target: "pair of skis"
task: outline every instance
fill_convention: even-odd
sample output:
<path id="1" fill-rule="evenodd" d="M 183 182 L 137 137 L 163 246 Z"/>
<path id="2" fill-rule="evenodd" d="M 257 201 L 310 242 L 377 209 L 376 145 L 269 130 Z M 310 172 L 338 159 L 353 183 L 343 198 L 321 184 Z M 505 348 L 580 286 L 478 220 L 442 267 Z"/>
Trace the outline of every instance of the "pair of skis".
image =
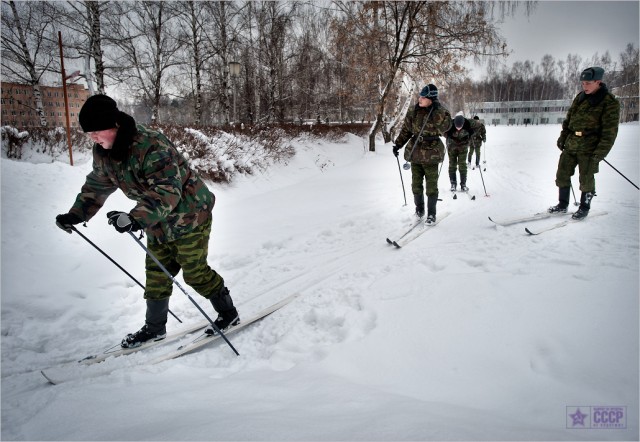
<path id="1" fill-rule="evenodd" d="M 192 326 L 169 335 L 163 340 L 148 342 L 138 347 L 126 349 L 121 348 L 118 344 L 98 353 L 90 355 L 70 364 L 41 370 L 41 373 L 49 383 L 56 385 L 60 383 L 75 379 L 82 376 L 76 373 L 78 367 L 97 364 L 104 361 L 108 358 L 127 355 L 160 346 L 164 346 L 173 342 L 180 341 L 189 336 L 197 333 L 195 338 L 171 351 L 146 362 L 151 365 L 177 358 L 200 349 L 223 338 L 220 334 L 208 335 L 204 333 L 205 328 L 209 326 L 209 322 L 201 322 Z M 248 319 L 241 322 L 237 325 L 229 328 L 225 331 L 225 336 L 231 335 L 263 319 L 293 301 L 299 294 L 294 294 L 271 306 L 266 308 Z"/>
<path id="2" fill-rule="evenodd" d="M 452 191 L 454 194 L 453 198 L 454 200 L 458 198 L 457 197 L 458 193 L 463 193 L 467 195 L 470 199 L 471 200 L 476 200 L 476 196 L 470 193 L 469 192 L 468 190 L 464 191 L 463 190 L 459 191 Z"/>
<path id="3" fill-rule="evenodd" d="M 416 221 L 406 230 L 400 233 L 395 236 L 397 239 L 386 238 L 387 243 L 396 247 L 397 248 L 403 247 L 437 225 L 440 221 L 450 215 L 450 212 L 445 212 L 437 216 L 434 224 L 427 224 L 422 218 Z"/>
<path id="4" fill-rule="evenodd" d="M 545 212 L 541 212 L 530 216 L 497 221 L 488 216 L 488 219 L 497 225 L 506 226 L 528 222 L 532 222 L 552 218 L 557 218 L 569 215 L 568 213 L 556 214 Z M 573 223 L 583 221 L 570 218 L 549 226 L 538 229 L 531 229 L 525 226 L 525 232 L 530 235 L 537 235 L 566 226 Z M 593 212 L 588 215 L 588 218 L 605 215 L 608 213 L 606 212 Z"/>

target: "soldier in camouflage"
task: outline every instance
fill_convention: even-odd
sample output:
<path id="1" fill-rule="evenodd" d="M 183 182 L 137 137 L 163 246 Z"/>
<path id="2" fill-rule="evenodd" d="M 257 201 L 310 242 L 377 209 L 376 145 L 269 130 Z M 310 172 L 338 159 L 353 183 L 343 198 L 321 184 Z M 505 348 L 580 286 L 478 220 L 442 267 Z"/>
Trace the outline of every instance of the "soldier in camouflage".
<path id="1" fill-rule="evenodd" d="M 71 234 L 70 226 L 91 220 L 112 193 L 119 189 L 137 204 L 128 212 L 111 211 L 107 214 L 108 222 L 120 233 L 141 230 L 146 232 L 148 249 L 174 277 L 182 269 L 185 282 L 210 301 L 218 315 L 215 323 L 221 331 L 239 322 L 238 314 L 222 277 L 208 265 L 207 260 L 212 214 L 215 197 L 176 148 L 163 134 L 136 123 L 132 117 L 118 109 L 115 101 L 106 95 L 95 95 L 87 99 L 79 114 L 80 125 L 93 141 L 93 167 L 69 212 L 56 216 L 56 225 Z M 166 325 L 173 282 L 148 255 L 145 262 L 146 284 L 144 295 L 146 302 L 146 323 L 139 331 L 127 335 L 121 342 L 122 348 L 133 348 L 151 340 L 162 340 L 166 335 Z"/>
<path id="2" fill-rule="evenodd" d="M 581 194 L 580 205 L 577 211 L 572 215 L 573 219 L 581 220 L 587 216 L 590 209 L 592 199 L 595 195 L 595 175 L 599 170 L 599 164 L 611 150 L 617 136 L 619 120 L 620 104 L 618 100 L 602 81 L 604 70 L 600 67 L 589 67 L 582 72 L 580 78 L 582 90 L 574 99 L 563 122 L 561 134 L 557 141 L 557 147 L 561 150 L 555 182 L 559 189 L 559 203 L 547 209 L 551 213 L 566 213 L 569 202 L 571 179 L 577 165 L 579 172 L 579 179 Z"/>
<path id="3" fill-rule="evenodd" d="M 443 162 L 445 153 L 443 141 L 439 138 L 451 125 L 451 116 L 448 110 L 441 105 L 438 99 L 438 90 L 435 85 L 429 84 L 423 88 L 419 95 L 418 102 L 415 106 L 407 112 L 402 128 L 393 146 L 393 153 L 397 157 L 400 149 L 409 142 L 404 154 L 404 159 L 411 164 L 412 178 L 412 191 L 416 208 L 416 215 L 421 218 L 425 213 L 424 193 L 427 195 L 427 215 L 426 224 L 434 224 L 436 220 L 436 207 L 438 196 L 438 165 Z M 426 181 L 426 192 L 423 187 L 423 181 Z"/>
<path id="4" fill-rule="evenodd" d="M 481 146 L 483 142 L 486 143 L 486 129 L 484 124 L 480 121 L 478 116 L 474 116 L 473 120 L 479 123 L 478 129 L 474 133 L 471 139 L 469 152 L 467 160 L 469 168 L 471 166 L 474 152 L 476 156 L 475 166 L 480 167 Z"/>
<path id="5" fill-rule="evenodd" d="M 461 191 L 469 191 L 466 185 L 467 173 L 467 165 L 466 161 L 469 145 L 473 136 L 479 128 L 480 122 L 475 120 L 468 120 L 463 115 L 459 114 L 454 117 L 454 125 L 445 133 L 449 158 L 449 174 L 451 186 L 451 191 L 455 191 L 457 184 L 457 172 L 459 169 Z"/>

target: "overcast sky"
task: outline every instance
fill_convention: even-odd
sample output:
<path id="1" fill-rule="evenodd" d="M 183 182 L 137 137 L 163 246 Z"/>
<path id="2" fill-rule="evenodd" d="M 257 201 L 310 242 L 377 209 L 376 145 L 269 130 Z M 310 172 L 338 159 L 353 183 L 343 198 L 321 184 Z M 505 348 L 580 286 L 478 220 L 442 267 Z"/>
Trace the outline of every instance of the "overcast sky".
<path id="1" fill-rule="evenodd" d="M 565 60 L 568 54 L 579 54 L 585 62 L 596 53 L 603 54 L 608 50 L 613 60 L 618 61 L 620 53 L 625 50 L 627 43 L 633 43 L 637 49 L 639 45 L 639 24 L 640 20 L 639 1 L 539 1 L 533 12 L 527 18 L 522 7 L 514 17 L 507 17 L 504 23 L 500 25 L 502 35 L 506 38 L 509 49 L 513 51 L 506 61 L 507 68 L 517 61 L 531 60 L 538 65 L 546 53 L 558 60 Z M 473 76 L 477 80 L 477 67 Z"/>

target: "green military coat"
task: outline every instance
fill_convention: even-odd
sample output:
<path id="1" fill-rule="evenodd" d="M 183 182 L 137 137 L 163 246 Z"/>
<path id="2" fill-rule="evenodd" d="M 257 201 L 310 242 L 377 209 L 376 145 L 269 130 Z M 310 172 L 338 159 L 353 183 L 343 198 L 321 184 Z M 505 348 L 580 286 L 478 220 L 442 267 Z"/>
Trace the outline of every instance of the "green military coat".
<path id="1" fill-rule="evenodd" d="M 70 212 L 75 214 L 86 221 L 92 218 L 103 205 L 109 195 L 119 189 L 129 198 L 137 203 L 129 213 L 145 230 L 150 242 L 165 243 L 174 240 L 190 232 L 211 219 L 211 214 L 215 201 L 215 197 L 202 180 L 190 168 L 186 160 L 163 134 L 137 124 L 132 120 L 131 138 L 124 140 L 115 139 L 121 144 L 116 148 L 127 151 L 122 159 L 118 160 L 107 150 L 96 144 L 93 148 L 93 170 L 87 175 L 86 180 Z"/>
<path id="2" fill-rule="evenodd" d="M 395 141 L 396 145 L 403 146 L 408 142 L 405 148 L 404 159 L 409 162 L 428 165 L 429 164 L 437 164 L 443 161 L 445 156 L 445 148 L 440 136 L 451 127 L 452 122 L 450 112 L 445 108 L 435 99 L 430 107 L 420 107 L 417 105 L 408 111 L 405 117 L 401 131 Z M 420 137 L 418 136 L 424 123 L 424 128 Z"/>
<path id="3" fill-rule="evenodd" d="M 563 122 L 560 136 L 557 142 L 559 148 L 564 149 L 571 153 L 591 154 L 598 161 L 604 159 L 611 149 L 617 136 L 620 110 L 620 104 L 617 98 L 609 92 L 605 84 L 601 84 L 600 89 L 593 94 L 588 95 L 582 92 L 575 97 Z"/>

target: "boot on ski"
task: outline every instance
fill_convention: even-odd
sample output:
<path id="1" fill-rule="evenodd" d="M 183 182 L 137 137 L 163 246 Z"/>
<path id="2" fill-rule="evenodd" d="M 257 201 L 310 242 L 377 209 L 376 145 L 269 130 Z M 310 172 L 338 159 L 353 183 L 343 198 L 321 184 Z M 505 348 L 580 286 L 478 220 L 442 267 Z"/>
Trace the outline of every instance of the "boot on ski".
<path id="1" fill-rule="evenodd" d="M 461 177 L 461 181 L 460 186 L 461 191 L 465 192 L 469 190 L 467 186 L 466 185 L 466 175 L 461 174 L 460 179 Z"/>
<path id="2" fill-rule="evenodd" d="M 218 316 L 214 323 L 219 330 L 223 332 L 232 326 L 238 325 L 240 322 L 239 316 L 230 296 L 230 290 L 224 286 L 218 290 L 218 292 L 211 296 L 210 300 L 214 309 L 218 314 Z M 211 325 L 205 329 L 204 333 L 208 335 L 213 335 L 217 333 Z"/>
<path id="3" fill-rule="evenodd" d="M 590 209 L 590 204 L 593 197 L 595 193 L 589 192 L 582 192 L 580 205 L 578 209 L 572 216 L 572 220 L 582 220 L 587 217 Z"/>
<path id="4" fill-rule="evenodd" d="M 165 339 L 166 335 L 166 326 L 169 302 L 169 298 L 161 300 L 146 300 L 147 306 L 145 324 L 141 329 L 134 333 L 130 333 L 121 341 L 121 348 L 136 348 L 149 341 L 159 341 Z"/>
<path id="5" fill-rule="evenodd" d="M 558 214 L 567 213 L 567 208 L 569 204 L 570 187 L 560 187 L 559 190 L 559 202 L 557 205 L 553 206 L 548 209 L 548 213 L 554 214 Z"/>
<path id="6" fill-rule="evenodd" d="M 424 216 L 425 212 L 425 206 L 424 195 L 420 194 L 421 195 L 415 194 L 414 195 L 414 201 L 416 208 L 415 214 L 418 218 L 422 218 Z"/>
<path id="7" fill-rule="evenodd" d="M 425 222 L 426 226 L 434 225 L 436 222 L 436 207 L 438 196 L 437 194 L 435 195 L 428 195 L 427 200 L 427 218 Z"/>

